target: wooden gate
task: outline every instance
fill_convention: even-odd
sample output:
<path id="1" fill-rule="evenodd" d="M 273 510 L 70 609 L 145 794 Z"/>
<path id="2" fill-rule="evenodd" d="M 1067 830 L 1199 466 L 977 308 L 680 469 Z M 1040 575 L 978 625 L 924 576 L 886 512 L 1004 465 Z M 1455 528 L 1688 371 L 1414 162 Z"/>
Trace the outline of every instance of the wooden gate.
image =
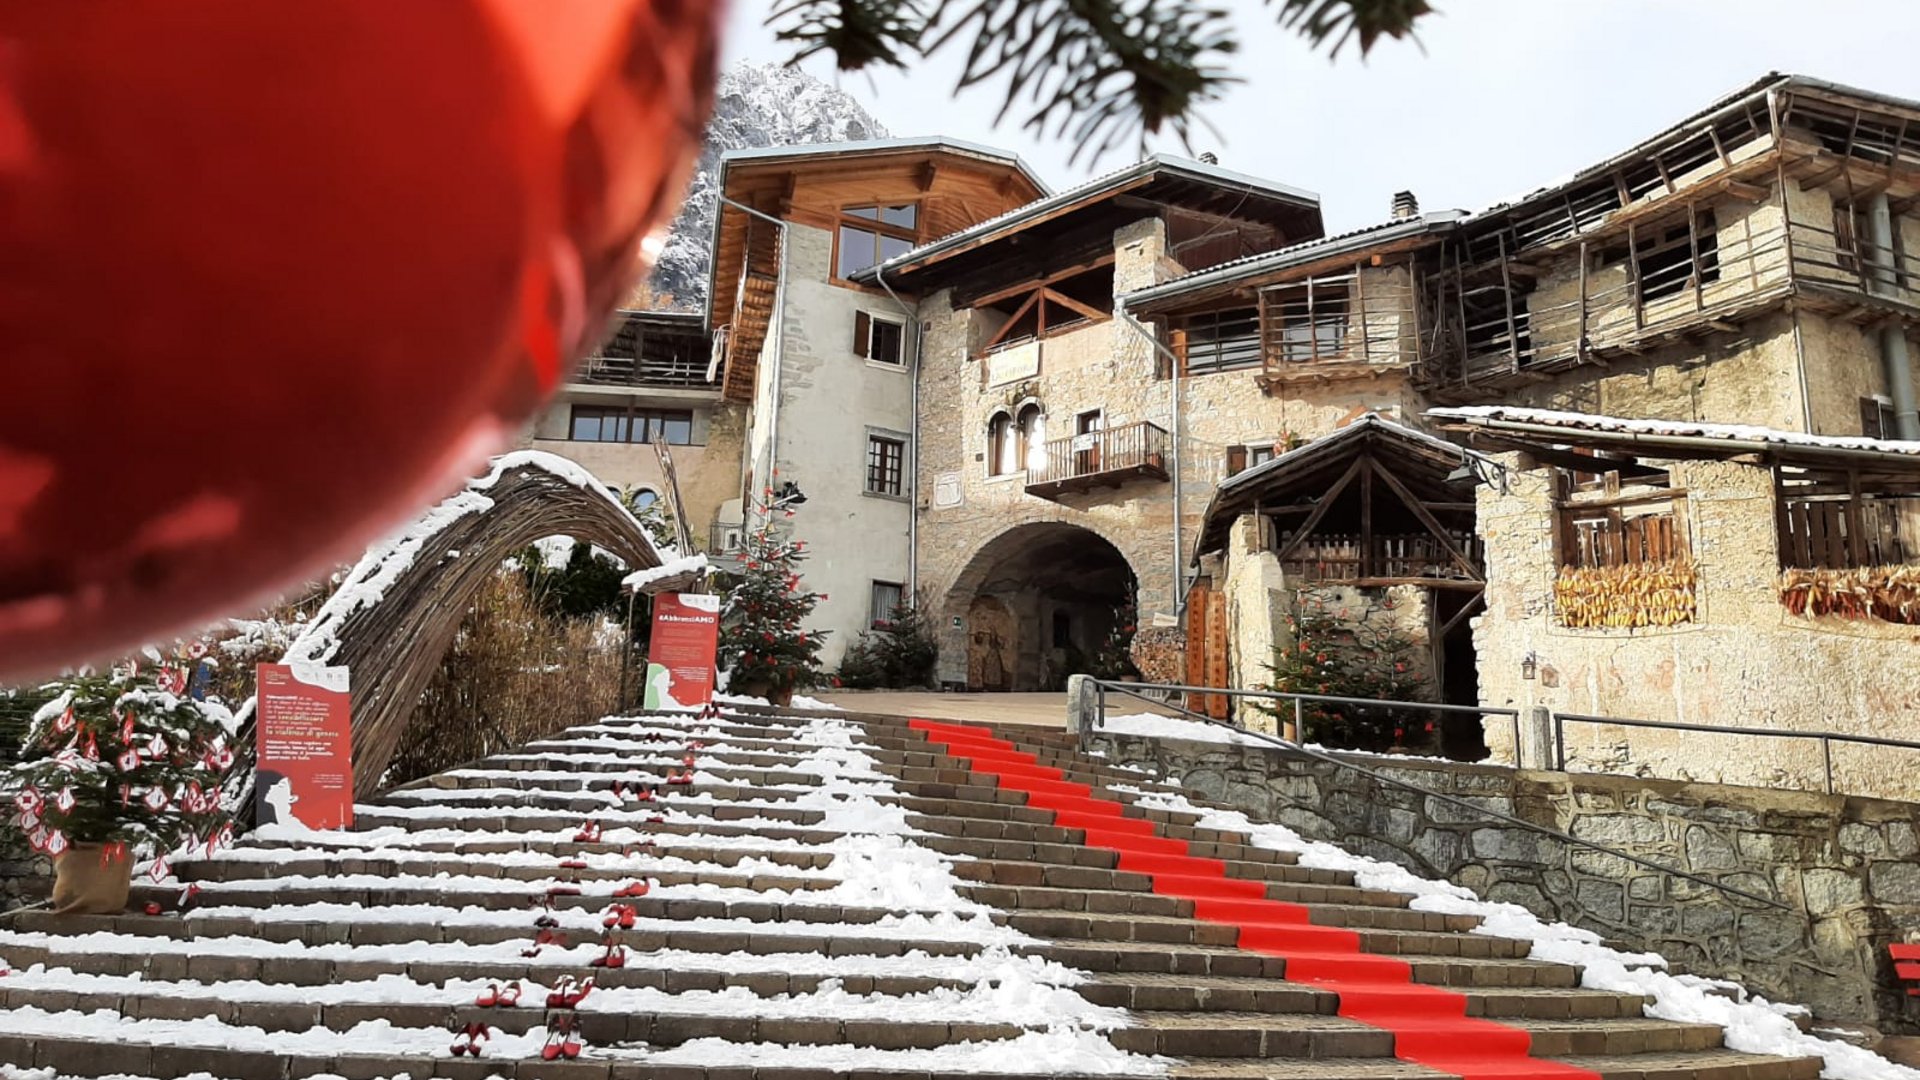
<path id="1" fill-rule="evenodd" d="M 1213 589 L 1210 577 L 1195 580 L 1189 591 L 1186 614 L 1186 684 L 1213 687 L 1228 687 L 1229 672 L 1227 602 L 1224 593 Z M 1229 713 L 1229 697 L 1218 694 L 1188 694 L 1187 708 L 1218 719 L 1226 719 Z"/>

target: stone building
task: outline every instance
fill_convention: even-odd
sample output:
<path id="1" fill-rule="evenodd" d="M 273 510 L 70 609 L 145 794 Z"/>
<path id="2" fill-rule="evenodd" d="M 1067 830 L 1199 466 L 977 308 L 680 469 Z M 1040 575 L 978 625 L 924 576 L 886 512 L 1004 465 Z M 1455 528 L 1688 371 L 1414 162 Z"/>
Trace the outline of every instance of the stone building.
<path id="1" fill-rule="evenodd" d="M 1473 214 L 1422 214 L 1405 197 L 1388 223 L 1166 279 L 1118 298 L 1123 311 L 1154 324 L 1178 365 L 1187 406 L 1284 417 L 1289 443 L 1347 422 L 1344 406 L 1431 428 L 1430 406 L 1499 404 L 1667 422 L 1756 425 L 1778 438 L 1918 439 L 1912 337 L 1920 316 L 1920 146 L 1906 136 L 1920 105 L 1796 76 L 1767 76 L 1640 145 L 1520 199 Z M 1479 541 L 1525 534 L 1531 564 L 1510 550 L 1486 553 L 1484 615 L 1473 617 L 1480 698 L 1495 705 L 1542 700 L 1514 682 L 1539 619 L 1556 620 L 1566 667 L 1595 682 L 1587 698 L 1554 703 L 1666 720 L 1786 715 L 1855 732 L 1914 731 L 1913 716 L 1888 701 L 1910 693 L 1914 635 L 1878 617 L 1816 632 L 1783 619 L 1774 581 L 1783 570 L 1861 570 L 1920 562 L 1907 537 L 1920 534 L 1897 476 L 1831 476 L 1774 490 L 1779 452 L 1708 465 L 1580 468 L 1584 435 L 1532 445 L 1591 487 L 1609 475 L 1669 477 L 1658 490 L 1629 486 L 1630 509 L 1594 504 L 1571 532 L 1554 532 L 1540 513 L 1515 518 L 1511 493 L 1479 495 Z M 1663 628 L 1566 625 L 1581 575 L 1633 578 L 1644 589 L 1675 565 L 1706 573 L 1697 543 L 1724 525 L 1733 506 L 1758 507 L 1744 529 L 1772 529 L 1775 511 L 1813 515 L 1766 544 L 1715 533 L 1715 559 L 1739 561 L 1713 589 L 1727 654 L 1713 678 L 1678 678 L 1673 664 L 1710 658 Z M 1292 595 L 1326 570 L 1266 567 L 1263 581 L 1205 572 L 1201 585 L 1232 590 L 1203 605 L 1234 612 L 1231 628 L 1196 627 L 1191 597 L 1187 617 L 1190 662 L 1250 680 Z M 1325 541 L 1299 524 L 1316 499 L 1214 506 L 1194 556 L 1266 552 L 1269 562 Z M 1795 684 L 1788 693 L 1727 674 L 1726 659 L 1766 656 L 1770 679 Z M 1643 510 L 1674 498 L 1670 486 L 1700 500 L 1694 510 L 1650 516 Z M 1634 740 L 1670 743 L 1676 763 L 1702 744 L 1641 733 Z M 1810 668 L 1785 659 L 1803 647 L 1834 666 Z M 1840 547 L 1810 560 L 1806 530 Z M 1363 579 L 1390 553 L 1376 548 L 1360 552 Z M 1497 753 L 1512 752 L 1505 724 L 1486 731 Z M 1666 661 L 1638 658 L 1665 636 Z M 1528 491 L 1523 471 L 1505 470 L 1502 480 Z M 1685 526 L 1700 514 L 1713 516 L 1691 540 Z"/>
<path id="2" fill-rule="evenodd" d="M 1187 586 L 1182 557 L 1210 492 L 1229 465 L 1230 447 L 1271 446 L 1282 437 L 1278 410 L 1183 403 L 1172 355 L 1148 327 L 1116 315 L 1116 298 L 1185 273 L 1320 235 L 1318 200 L 1310 194 L 1196 161 L 1158 156 L 905 253 L 855 277 L 918 297 L 913 317 L 925 330 L 917 409 L 920 455 L 915 556 L 923 603 L 939 627 L 941 681 L 978 689 L 1057 690 L 1071 672 L 1093 670 L 1116 627 L 1177 619 Z"/>
<path id="3" fill-rule="evenodd" d="M 1920 443 L 1794 433 L 1750 426 L 1635 420 L 1512 407 L 1437 409 L 1428 415 L 1499 456 L 1501 466 L 1478 491 L 1478 529 L 1486 564 L 1486 613 L 1476 632 L 1482 693 L 1488 703 L 1569 714 L 1795 732 L 1828 732 L 1915 741 L 1920 731 Z M 1873 743 L 1705 733 L 1562 719 L 1552 763 L 1576 770 L 1626 772 L 1920 801 L 1920 750 Z M 1487 731 L 1497 757 L 1511 759 L 1509 728 L 1493 724 Z"/>
<path id="4" fill-rule="evenodd" d="M 859 273 L 874 264 L 1043 196 L 1047 190 L 1018 157 L 953 140 L 930 137 L 729 152 L 721 161 L 707 320 L 716 335 L 721 400 L 747 409 L 739 491 L 745 496 L 742 527 L 751 529 L 769 505 L 800 508 L 789 523 L 810 552 L 802 571 L 810 588 L 824 594 L 810 627 L 829 632 L 820 657 L 832 668 L 848 644 L 915 592 L 916 406 L 922 360 L 915 306 Z"/>

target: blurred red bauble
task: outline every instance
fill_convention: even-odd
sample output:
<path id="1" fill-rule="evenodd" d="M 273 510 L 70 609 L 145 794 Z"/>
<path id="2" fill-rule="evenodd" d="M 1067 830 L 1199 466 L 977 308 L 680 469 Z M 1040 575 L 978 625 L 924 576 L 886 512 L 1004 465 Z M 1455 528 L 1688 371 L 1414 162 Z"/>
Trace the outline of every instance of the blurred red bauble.
<path id="1" fill-rule="evenodd" d="M 276 588 L 323 570 L 458 482 L 516 431 L 577 355 L 592 345 L 640 269 L 640 241 L 674 211 L 710 102 L 718 5 L 697 0 L 311 0 L 124 0 L 110 5 L 0 0 L 0 679 L 97 659 L 174 629 L 238 613 Z"/>

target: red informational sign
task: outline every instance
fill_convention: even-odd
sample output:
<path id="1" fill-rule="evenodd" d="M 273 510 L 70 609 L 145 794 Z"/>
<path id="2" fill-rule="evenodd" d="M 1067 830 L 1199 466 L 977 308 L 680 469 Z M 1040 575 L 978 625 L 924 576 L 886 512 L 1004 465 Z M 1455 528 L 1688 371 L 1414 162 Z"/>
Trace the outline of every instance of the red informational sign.
<path id="1" fill-rule="evenodd" d="M 256 694 L 257 752 L 256 798 L 259 824 L 301 825 L 313 829 L 350 828 L 353 816 L 348 668 L 297 663 L 258 665 Z"/>
<path id="2" fill-rule="evenodd" d="M 720 597 L 701 594 L 663 594 L 653 597 L 653 619 L 644 703 L 647 710 L 703 707 L 711 701 L 714 688 Z"/>

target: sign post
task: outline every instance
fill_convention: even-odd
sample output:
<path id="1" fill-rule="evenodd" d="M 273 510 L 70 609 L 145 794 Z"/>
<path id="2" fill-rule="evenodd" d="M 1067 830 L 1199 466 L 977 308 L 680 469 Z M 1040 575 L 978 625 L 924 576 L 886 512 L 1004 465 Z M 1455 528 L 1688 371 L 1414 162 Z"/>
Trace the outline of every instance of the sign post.
<path id="1" fill-rule="evenodd" d="M 671 709 L 698 709 L 710 703 L 713 695 L 721 597 L 705 594 L 660 594 L 653 597 L 653 615 L 643 707 L 648 710 Z"/>
<path id="2" fill-rule="evenodd" d="M 261 824 L 301 825 L 311 829 L 343 829 L 351 826 L 353 814 L 349 680 L 348 668 L 305 663 L 261 664 L 257 667 L 256 711 L 257 735 L 256 820 Z"/>

